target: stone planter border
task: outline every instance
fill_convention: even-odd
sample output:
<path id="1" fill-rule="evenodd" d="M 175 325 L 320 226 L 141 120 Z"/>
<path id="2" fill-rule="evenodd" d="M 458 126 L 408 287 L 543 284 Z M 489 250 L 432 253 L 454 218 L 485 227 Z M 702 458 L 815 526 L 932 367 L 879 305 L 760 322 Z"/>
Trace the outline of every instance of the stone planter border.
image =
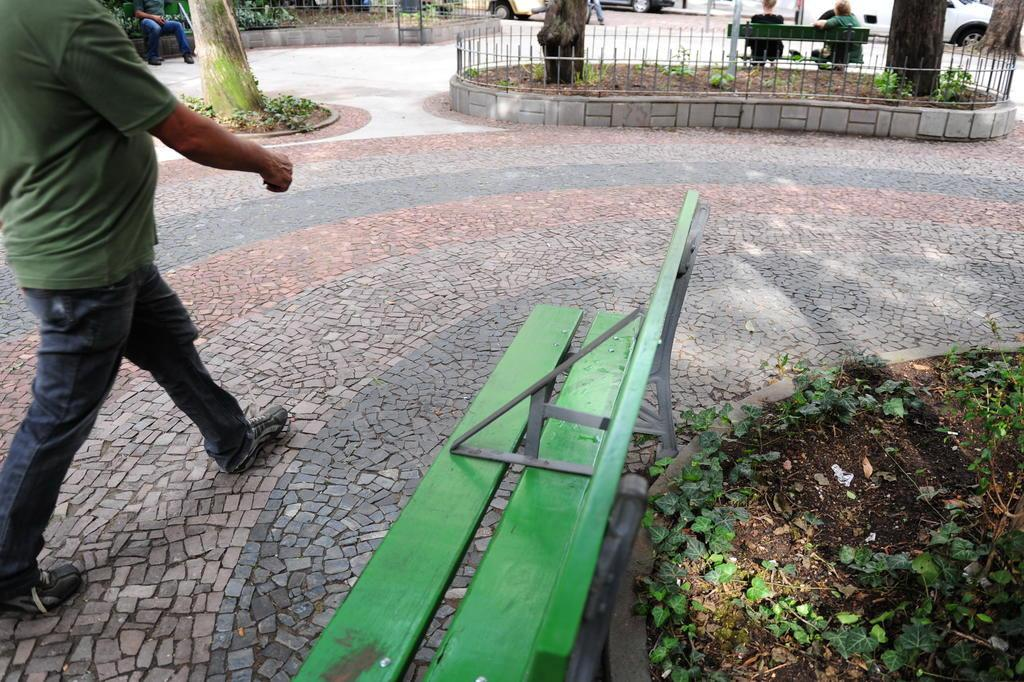
<path id="1" fill-rule="evenodd" d="M 620 585 L 610 629 L 608 648 L 610 669 L 608 673 L 612 682 L 649 682 L 646 618 L 633 614 L 632 608 L 636 601 L 633 589 L 637 579 L 650 574 L 653 569 L 653 547 L 646 531 L 641 528 L 634 545 L 627 574 Z M 986 350 L 1012 352 L 1024 351 L 1024 344 L 1017 342 L 1004 342 L 975 347 L 962 347 L 958 344 L 939 346 L 923 346 L 902 350 L 878 353 L 877 357 L 888 365 L 898 364 L 947 355 L 954 347 L 963 350 Z M 788 399 L 796 391 L 792 379 L 783 379 L 751 394 L 742 400 L 732 403 L 733 412 L 739 413 L 744 405 L 764 406 Z M 680 447 L 677 457 L 650 486 L 649 496 L 667 493 L 671 481 L 679 475 L 700 449 L 699 442 L 693 440 Z M 711 429 L 725 435 L 726 427 L 717 424 Z"/>
<path id="2" fill-rule="evenodd" d="M 241 31 L 242 44 L 246 49 L 348 45 L 372 45 L 395 44 L 399 42 L 397 25 L 368 25 L 358 26 L 293 27 L 287 28 Z M 490 17 L 482 17 L 463 21 L 454 21 L 449 25 L 445 24 L 424 28 L 422 45 L 454 41 L 458 33 L 470 28 L 491 29 L 500 27 L 500 20 Z M 180 57 L 180 52 L 174 36 L 163 36 L 161 40 L 161 54 L 165 57 Z M 141 56 L 146 55 L 143 38 L 132 38 L 133 43 Z M 187 34 L 188 42 L 194 48 L 195 42 L 193 34 Z"/>
<path id="3" fill-rule="evenodd" d="M 920 107 L 898 107 L 847 102 L 796 99 L 689 96 L 637 96 L 595 97 L 517 92 L 467 83 L 456 75 L 450 80 L 450 95 L 453 110 L 466 115 L 500 121 L 557 126 L 671 128 L 692 127 L 798 131 L 930 140 L 973 141 L 1003 138 L 1011 132 L 1015 124 L 1016 106 L 1008 101 L 974 111 Z"/>
<path id="4" fill-rule="evenodd" d="M 346 45 L 366 45 L 399 44 L 399 35 L 397 25 L 370 25 L 366 26 L 342 26 L 302 27 L 244 31 L 241 35 L 245 49 Z M 464 21 L 453 21 L 450 25 L 444 24 L 424 28 L 422 45 L 454 41 L 458 33 L 470 28 L 491 29 L 500 27 L 500 20 L 490 17 L 483 17 Z"/>

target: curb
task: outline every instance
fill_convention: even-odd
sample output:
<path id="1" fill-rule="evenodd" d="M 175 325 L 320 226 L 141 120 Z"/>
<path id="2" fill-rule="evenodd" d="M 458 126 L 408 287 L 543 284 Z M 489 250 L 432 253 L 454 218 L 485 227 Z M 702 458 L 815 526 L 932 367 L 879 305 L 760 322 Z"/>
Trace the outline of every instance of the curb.
<path id="1" fill-rule="evenodd" d="M 334 108 L 328 105 L 319 105 L 329 110 L 330 114 L 328 118 L 309 128 L 302 130 L 293 130 L 277 131 L 262 133 L 236 133 L 235 136 L 240 138 L 254 140 L 276 138 L 289 136 L 306 134 L 320 130 L 336 123 L 340 118 L 340 112 Z"/>
<path id="2" fill-rule="evenodd" d="M 653 568 L 653 547 L 648 533 L 641 527 L 634 545 L 626 579 L 622 581 L 611 623 L 608 646 L 610 677 L 613 682 L 649 682 L 646 618 L 633 614 L 633 605 L 637 598 L 632 589 L 637 579 L 650 574 Z M 675 459 L 651 485 L 648 494 L 649 498 L 667 492 L 671 481 L 688 465 L 700 447 L 695 438 L 683 445 Z M 944 355 L 956 348 L 961 348 L 960 343 L 940 346 L 922 346 L 901 350 L 877 353 L 876 357 L 888 365 L 900 364 Z M 785 400 L 793 395 L 795 388 L 791 379 L 784 379 L 751 394 L 742 400 L 731 403 L 734 412 L 741 410 L 743 405 L 760 406 Z M 1024 344 L 1017 342 L 1003 342 L 977 346 L 965 346 L 962 350 L 1024 351 Z M 710 430 L 723 434 L 728 430 L 724 425 L 715 425 Z"/>
<path id="3" fill-rule="evenodd" d="M 611 127 L 672 129 L 695 128 L 769 130 L 939 141 L 979 142 L 1007 137 L 1016 125 L 1016 104 L 1007 101 L 976 109 L 953 109 L 919 106 L 897 106 L 836 100 L 802 99 L 797 96 L 772 98 L 731 95 L 705 95 L 668 92 L 661 94 L 599 96 L 595 94 L 551 94 L 476 84 L 457 74 L 450 79 L 449 87 L 452 110 L 461 114 L 484 119 L 549 126 Z"/>

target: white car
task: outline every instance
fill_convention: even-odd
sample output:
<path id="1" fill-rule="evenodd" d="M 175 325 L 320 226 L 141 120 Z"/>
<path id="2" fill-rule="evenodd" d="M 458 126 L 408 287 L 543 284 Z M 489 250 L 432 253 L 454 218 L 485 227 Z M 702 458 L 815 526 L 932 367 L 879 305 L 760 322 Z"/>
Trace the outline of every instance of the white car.
<path id="1" fill-rule="evenodd" d="M 970 45 L 980 41 L 986 30 L 992 15 L 992 8 L 974 0 L 946 0 L 947 8 L 944 29 L 944 41 L 958 45 Z M 871 34 L 888 35 L 893 7 L 893 0 L 851 0 L 853 13 L 863 26 L 871 29 Z M 827 19 L 834 15 L 833 6 L 835 0 L 804 0 L 797 14 L 799 24 L 809 24 L 819 19 Z"/>

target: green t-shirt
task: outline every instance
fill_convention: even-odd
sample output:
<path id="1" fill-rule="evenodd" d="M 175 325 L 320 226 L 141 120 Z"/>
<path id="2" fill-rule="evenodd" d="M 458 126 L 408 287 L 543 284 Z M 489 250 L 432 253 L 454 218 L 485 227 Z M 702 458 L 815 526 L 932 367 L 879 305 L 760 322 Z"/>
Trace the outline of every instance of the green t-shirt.
<path id="1" fill-rule="evenodd" d="M 158 16 L 165 16 L 165 9 L 163 0 L 134 0 L 134 10 Z"/>
<path id="2" fill-rule="evenodd" d="M 859 43 L 837 43 L 832 45 L 833 52 L 846 50 L 846 63 L 863 63 L 862 45 Z M 855 16 L 851 15 L 837 15 L 826 20 L 825 29 L 846 28 L 855 28 L 860 27 L 859 22 Z"/>
<path id="3" fill-rule="evenodd" d="M 168 117 L 177 104 L 175 97 L 149 73 L 123 32 L 97 0 L 0 0 L 0 159 L 0 217 L 8 261 L 21 287 L 52 289 L 71 289 L 110 285 L 151 260 L 156 236 L 153 204 L 158 168 L 152 140 L 146 132 Z"/>

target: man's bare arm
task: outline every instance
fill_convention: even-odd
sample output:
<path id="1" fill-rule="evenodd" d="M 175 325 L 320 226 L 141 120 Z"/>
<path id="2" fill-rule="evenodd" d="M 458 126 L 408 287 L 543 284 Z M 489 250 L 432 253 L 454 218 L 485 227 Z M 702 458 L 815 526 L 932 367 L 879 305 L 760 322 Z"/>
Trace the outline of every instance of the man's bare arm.
<path id="1" fill-rule="evenodd" d="M 270 192 L 286 192 L 292 181 L 292 165 L 287 157 L 267 150 L 257 144 L 237 137 L 210 119 L 195 113 L 183 104 L 179 103 L 173 112 L 149 132 L 169 147 L 196 163 L 220 169 L 259 173 Z"/>

